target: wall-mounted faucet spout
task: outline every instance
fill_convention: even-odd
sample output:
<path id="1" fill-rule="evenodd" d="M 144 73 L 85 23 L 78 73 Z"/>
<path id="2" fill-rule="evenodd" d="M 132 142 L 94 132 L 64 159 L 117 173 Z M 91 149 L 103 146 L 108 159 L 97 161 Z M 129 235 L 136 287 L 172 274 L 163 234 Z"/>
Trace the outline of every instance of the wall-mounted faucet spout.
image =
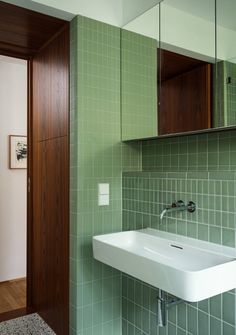
<path id="1" fill-rule="evenodd" d="M 160 217 L 161 221 L 162 220 L 166 213 L 168 209 L 166 208 L 161 212 Z"/>
<path id="2" fill-rule="evenodd" d="M 196 206 L 194 202 L 191 201 L 190 200 L 186 206 L 182 200 L 178 200 L 178 201 L 171 204 L 172 205 L 167 207 L 161 212 L 160 216 L 160 220 L 162 220 L 164 217 L 166 213 L 174 212 L 178 211 L 182 211 L 186 210 L 191 213 L 195 211 L 196 210 Z"/>

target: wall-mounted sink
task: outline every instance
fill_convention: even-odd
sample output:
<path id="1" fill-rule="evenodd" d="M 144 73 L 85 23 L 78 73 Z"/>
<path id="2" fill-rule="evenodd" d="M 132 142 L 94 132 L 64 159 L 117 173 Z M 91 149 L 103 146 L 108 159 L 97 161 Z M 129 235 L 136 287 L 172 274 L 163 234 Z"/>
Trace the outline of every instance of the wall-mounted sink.
<path id="1" fill-rule="evenodd" d="M 200 301 L 205 299 L 232 289 L 236 287 L 236 250 L 233 248 L 225 247 L 215 244 L 160 231 L 148 228 L 143 230 L 135 231 L 131 231 L 102 235 L 93 237 L 93 248 L 94 258 L 102 262 L 141 280 L 176 296 L 186 301 L 193 302 Z"/>

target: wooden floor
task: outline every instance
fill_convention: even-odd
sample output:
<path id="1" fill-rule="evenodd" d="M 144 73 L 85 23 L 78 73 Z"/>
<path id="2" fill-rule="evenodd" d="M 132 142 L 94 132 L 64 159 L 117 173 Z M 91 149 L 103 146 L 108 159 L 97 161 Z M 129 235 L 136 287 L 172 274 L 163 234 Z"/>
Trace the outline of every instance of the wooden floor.
<path id="1" fill-rule="evenodd" d="M 0 314 L 3 313 L 17 309 L 26 307 L 26 279 L 20 279 L 18 280 L 8 281 L 0 283 Z"/>

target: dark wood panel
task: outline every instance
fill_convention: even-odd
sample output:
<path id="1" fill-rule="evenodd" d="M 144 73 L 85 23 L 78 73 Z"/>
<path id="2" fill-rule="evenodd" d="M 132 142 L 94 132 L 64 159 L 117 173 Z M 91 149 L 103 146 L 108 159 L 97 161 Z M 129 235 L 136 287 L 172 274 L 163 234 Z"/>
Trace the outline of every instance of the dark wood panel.
<path id="1" fill-rule="evenodd" d="M 166 81 L 162 82 L 160 99 L 159 120 L 159 133 L 160 135 L 205 129 L 211 127 L 211 65 L 207 64 L 193 70 Z"/>
<path id="2" fill-rule="evenodd" d="M 28 313 L 27 314 L 27 309 L 25 308 L 21 308 L 19 309 L 13 310 L 3 313 L 0 314 L 0 322 L 6 321 L 9 320 L 23 316 L 27 315 Z"/>
<path id="3" fill-rule="evenodd" d="M 52 41 L 32 59 L 32 84 L 33 160 L 33 209 L 32 274 L 32 306 L 59 335 L 68 335 L 69 321 L 69 206 L 69 159 L 68 136 L 69 102 L 68 82 L 69 74 L 69 32 L 67 28 Z"/>
<path id="4" fill-rule="evenodd" d="M 37 53 L 43 45 L 63 27 L 66 23 L 66 21 L 53 17 L 39 13 L 13 5 L 0 1 L 0 53 L 5 54 L 13 53 L 16 55 L 28 57 Z"/>
<path id="5" fill-rule="evenodd" d="M 33 113 L 32 106 L 32 61 L 28 59 L 27 66 L 27 110 L 28 108 L 27 115 L 27 285 L 27 293 L 26 302 L 27 308 L 32 308 L 32 244 L 33 240 L 32 236 L 33 230 L 33 197 L 32 199 L 33 191 L 33 187 L 32 183 L 33 179 L 33 134 L 32 111 Z"/>
<path id="6" fill-rule="evenodd" d="M 33 99 L 33 107 L 34 113 L 37 117 L 37 135 L 39 140 L 43 140 L 60 136 L 64 136 L 68 134 L 68 95 L 69 85 L 68 81 L 69 79 L 68 75 L 69 59 L 69 46 L 68 29 L 66 29 L 48 45 L 34 58 L 33 67 L 33 84 L 34 90 L 33 94 L 39 95 L 39 99 Z"/>
<path id="7" fill-rule="evenodd" d="M 68 140 L 67 136 L 38 143 L 38 169 L 37 184 L 35 194 L 35 205 L 34 228 L 33 238 L 34 242 L 33 251 L 33 304 L 35 308 L 44 319 L 55 331 L 59 335 L 68 333 L 68 294 L 69 288 L 68 275 L 68 261 L 69 257 L 68 244 Z"/>

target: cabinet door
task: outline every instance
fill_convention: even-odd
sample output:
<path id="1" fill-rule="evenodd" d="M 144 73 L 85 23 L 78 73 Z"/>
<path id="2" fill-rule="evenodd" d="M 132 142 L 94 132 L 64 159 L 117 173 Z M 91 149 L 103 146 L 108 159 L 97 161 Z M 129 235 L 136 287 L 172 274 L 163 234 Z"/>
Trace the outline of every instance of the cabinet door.
<path id="1" fill-rule="evenodd" d="M 215 77 L 216 81 L 215 84 L 214 107 L 214 127 L 236 127 L 236 45 L 235 41 L 236 37 L 236 22 L 235 18 L 236 6 L 236 2 L 232 1 L 218 0 L 216 1 L 217 11 L 217 15 L 216 19 L 217 25 L 217 61 L 215 69 Z"/>
<path id="2" fill-rule="evenodd" d="M 156 9 L 152 9 L 135 20 L 121 32 L 121 82 L 122 140 L 134 140 L 173 134 L 208 129 L 212 127 L 212 95 L 213 87 L 211 71 L 214 66 L 216 57 L 215 38 L 215 0 L 207 0 L 203 2 L 175 0 L 163 0 Z M 168 68 L 165 66 L 166 56 L 170 53 L 175 55 Z M 155 29 L 153 22 L 157 25 Z"/>
<path id="3" fill-rule="evenodd" d="M 131 140 L 157 136 L 157 40 L 139 34 L 125 30 L 123 30 L 121 34 L 121 100 L 122 122 L 122 140 Z"/>
<path id="4" fill-rule="evenodd" d="M 212 113 L 213 69 L 215 62 L 216 49 L 215 48 L 215 0 L 206 0 L 204 3 L 196 1 L 168 0 L 164 0 L 161 4 L 161 50 L 160 79 L 159 112 L 158 110 L 159 135 L 166 135 L 204 130 L 212 127 Z"/>

